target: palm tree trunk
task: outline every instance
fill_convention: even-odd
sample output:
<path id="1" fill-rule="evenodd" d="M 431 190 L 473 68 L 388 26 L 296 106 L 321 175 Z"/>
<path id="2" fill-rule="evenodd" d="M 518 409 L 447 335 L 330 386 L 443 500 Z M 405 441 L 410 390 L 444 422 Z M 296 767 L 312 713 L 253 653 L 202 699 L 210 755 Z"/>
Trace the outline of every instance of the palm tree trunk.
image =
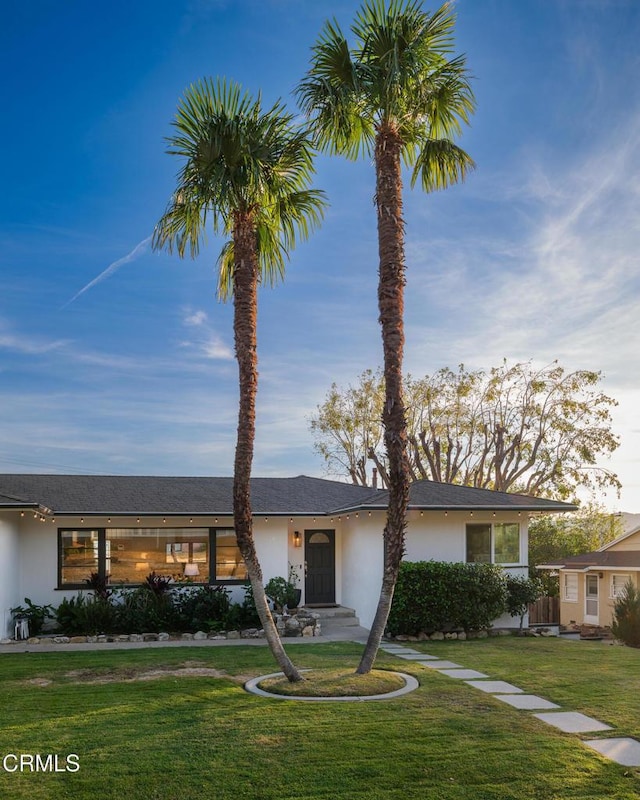
<path id="1" fill-rule="evenodd" d="M 384 440 L 387 454 L 389 502 L 384 537 L 384 563 L 382 584 L 376 612 L 365 649 L 356 672 L 363 675 L 372 669 L 386 626 L 404 550 L 406 519 L 411 476 L 407 454 L 407 432 L 402 380 L 404 337 L 403 321 L 405 273 L 404 248 L 404 222 L 402 216 L 402 184 L 400 155 L 402 143 L 397 131 L 392 126 L 382 125 L 377 133 L 375 152 L 376 180 L 376 200 L 378 219 L 379 269 L 378 299 L 384 358 L 385 400 L 383 411 Z"/>
<path id="2" fill-rule="evenodd" d="M 264 590 L 262 571 L 256 553 L 252 529 L 252 518 L 250 486 L 255 434 L 255 410 L 258 374 L 257 369 L 257 305 L 258 263 L 256 238 L 250 213 L 237 213 L 234 222 L 234 332 L 236 355 L 239 368 L 239 415 L 234 469 L 233 506 L 235 531 L 239 550 L 244 560 L 251 583 L 256 607 L 268 644 L 277 663 L 288 679 L 293 682 L 304 679 L 286 654 L 272 616 Z"/>

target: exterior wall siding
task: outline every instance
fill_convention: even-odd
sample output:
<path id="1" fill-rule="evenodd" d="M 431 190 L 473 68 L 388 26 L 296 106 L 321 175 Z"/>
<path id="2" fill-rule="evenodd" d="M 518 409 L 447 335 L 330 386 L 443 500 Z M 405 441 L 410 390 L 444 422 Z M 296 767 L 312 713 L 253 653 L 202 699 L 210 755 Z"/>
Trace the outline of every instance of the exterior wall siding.
<path id="1" fill-rule="evenodd" d="M 17 568 L 20 559 L 19 548 L 19 512 L 8 512 L 0 517 L 0 637 L 13 634 L 12 616 L 9 609 L 22 603 L 23 599 L 20 594 L 19 572 Z"/>
<path id="2" fill-rule="evenodd" d="M 255 517 L 254 536 L 265 582 L 273 576 L 288 577 L 290 563 L 298 574 L 304 602 L 304 530 L 334 530 L 336 545 L 336 603 L 355 609 L 364 627 L 370 627 L 378 600 L 383 566 L 383 532 L 386 516 L 384 510 L 331 517 Z M 16 512 L 0 513 L 0 571 L 0 606 L 4 616 L 3 625 L 7 627 L 8 608 L 21 603 L 26 594 L 34 603 L 59 605 L 63 598 L 77 595 L 77 589 L 59 590 L 57 586 L 58 552 L 58 529 L 118 527 L 125 528 L 154 527 L 232 527 L 232 519 L 228 517 L 167 518 L 166 524 L 159 518 L 114 517 L 111 523 L 106 518 L 88 517 L 59 517 L 40 522 L 28 514 L 21 518 Z M 513 573 L 527 575 L 527 516 L 510 513 L 473 512 L 421 512 L 411 511 L 408 518 L 405 559 L 410 560 L 464 561 L 466 557 L 466 523 L 520 522 L 520 563 L 508 568 Z M 230 585 L 231 600 L 242 601 L 244 594 L 244 585 Z M 512 626 L 518 623 L 508 616 L 496 621 L 496 626 Z M 300 533 L 301 547 L 295 547 L 295 531 Z"/>
<path id="3" fill-rule="evenodd" d="M 577 573 L 578 581 L 578 590 L 576 602 L 566 600 L 563 596 L 561 583 L 560 612 L 560 623 L 565 626 L 570 626 L 574 624 L 596 624 L 592 622 L 585 622 L 586 596 L 586 574 L 602 574 L 603 578 L 598 577 L 598 620 L 597 625 L 603 627 L 610 627 L 613 621 L 613 611 L 616 599 L 611 596 L 612 590 L 612 575 L 628 575 L 636 587 L 640 587 L 640 574 L 636 572 L 630 572 L 621 567 L 617 570 L 604 570 L 600 572 L 595 570 L 590 573 Z"/>

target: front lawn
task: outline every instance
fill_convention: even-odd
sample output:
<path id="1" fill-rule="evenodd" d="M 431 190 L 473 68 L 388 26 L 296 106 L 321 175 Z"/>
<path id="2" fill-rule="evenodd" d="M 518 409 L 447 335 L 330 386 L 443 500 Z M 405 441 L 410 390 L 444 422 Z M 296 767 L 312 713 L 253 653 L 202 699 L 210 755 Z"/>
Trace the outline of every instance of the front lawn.
<path id="1" fill-rule="evenodd" d="M 422 683 L 418 691 L 390 701 L 317 704 L 265 699 L 245 693 L 241 686 L 245 679 L 274 671 L 273 661 L 264 646 L 218 646 L 124 651 L 0 654 L 1 686 L 0 755 L 37 754 L 79 755 L 78 772 L 10 772 L 0 769 L 0 796 L 13 799 L 142 800 L 290 800 L 344 798 L 348 800 L 462 800 L 599 798 L 636 799 L 640 790 L 640 770 L 625 768 L 602 758 L 582 745 L 578 736 L 561 733 L 525 713 L 430 669 L 381 654 L 376 666 L 412 672 Z M 594 644 L 506 638 L 452 643 L 428 643 L 414 647 L 480 670 L 561 704 L 567 710 L 581 711 L 616 726 L 615 735 L 640 736 L 640 651 Z M 308 669 L 357 663 L 360 649 L 356 644 L 293 644 L 290 649 L 297 665 Z"/>

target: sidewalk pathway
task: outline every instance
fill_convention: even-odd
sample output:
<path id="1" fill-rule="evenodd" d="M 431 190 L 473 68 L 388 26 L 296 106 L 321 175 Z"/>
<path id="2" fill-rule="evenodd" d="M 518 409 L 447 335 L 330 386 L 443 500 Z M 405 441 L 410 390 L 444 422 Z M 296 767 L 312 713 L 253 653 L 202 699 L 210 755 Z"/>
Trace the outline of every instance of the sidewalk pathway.
<path id="1" fill-rule="evenodd" d="M 580 713 L 561 709 L 558 705 L 536 695 L 525 694 L 522 689 L 504 681 L 492 680 L 486 674 L 470 669 L 465 669 L 462 665 L 433 656 L 399 644 L 383 643 L 380 649 L 393 656 L 439 672 L 453 679 L 463 680 L 469 686 L 492 695 L 497 699 L 521 710 L 543 712 L 533 714 L 537 719 L 566 733 L 596 733 L 613 730 L 611 726 Z M 640 766 L 640 742 L 630 737 L 602 738 L 583 740 L 584 744 L 610 759 L 624 766 L 635 767 Z"/>

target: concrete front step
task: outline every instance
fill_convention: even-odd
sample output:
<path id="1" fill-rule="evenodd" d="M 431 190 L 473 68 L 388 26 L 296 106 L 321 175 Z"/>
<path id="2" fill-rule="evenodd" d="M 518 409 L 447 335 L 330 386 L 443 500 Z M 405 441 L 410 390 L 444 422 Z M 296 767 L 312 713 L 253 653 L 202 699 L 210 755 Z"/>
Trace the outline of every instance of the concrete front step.
<path id="1" fill-rule="evenodd" d="M 327 631 L 336 628 L 359 626 L 360 623 L 354 609 L 340 606 L 330 607 L 310 607 L 305 606 L 306 610 L 319 615 L 321 625 L 323 631 Z"/>

